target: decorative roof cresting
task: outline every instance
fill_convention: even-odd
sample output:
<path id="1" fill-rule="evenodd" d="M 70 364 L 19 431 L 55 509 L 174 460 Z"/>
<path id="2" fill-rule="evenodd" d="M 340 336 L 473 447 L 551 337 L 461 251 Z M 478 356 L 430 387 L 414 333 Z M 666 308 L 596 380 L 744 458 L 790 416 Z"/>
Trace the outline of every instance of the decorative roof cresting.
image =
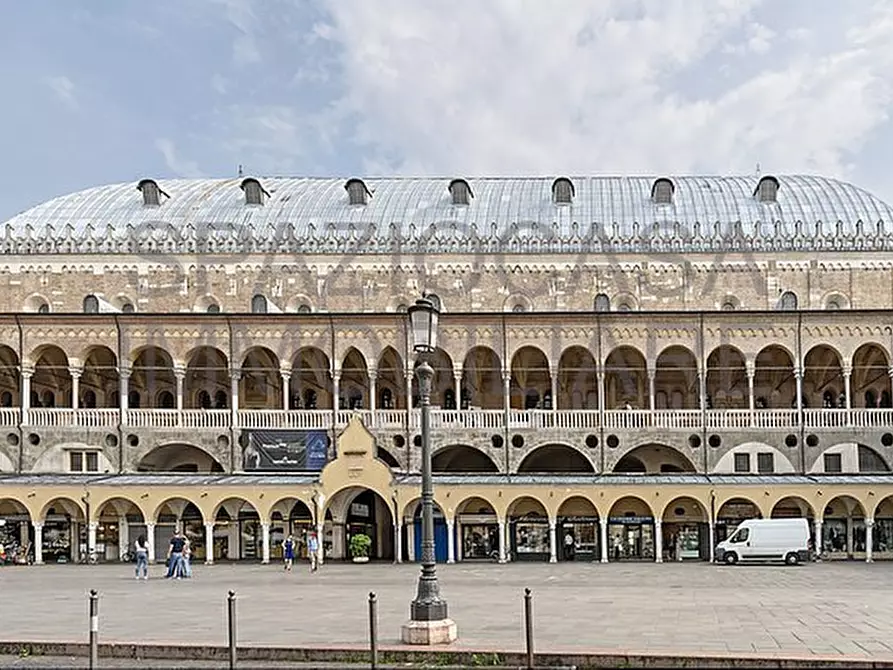
<path id="1" fill-rule="evenodd" d="M 23 212 L 3 224 L 0 248 L 4 254 L 133 253 L 226 253 L 276 251 L 317 254 L 370 254 L 395 252 L 452 253 L 709 252 L 723 250 L 893 250 L 893 207 L 857 186 L 831 178 L 793 175 L 772 177 L 560 177 L 447 179 L 437 178 L 385 178 L 344 180 L 325 178 L 268 178 L 141 180 L 136 193 L 133 182 L 96 187 L 56 198 Z"/>

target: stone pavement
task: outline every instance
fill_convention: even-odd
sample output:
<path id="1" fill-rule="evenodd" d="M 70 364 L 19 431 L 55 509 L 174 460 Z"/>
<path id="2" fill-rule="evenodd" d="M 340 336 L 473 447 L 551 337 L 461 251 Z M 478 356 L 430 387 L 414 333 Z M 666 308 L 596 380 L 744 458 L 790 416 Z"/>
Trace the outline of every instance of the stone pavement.
<path id="1" fill-rule="evenodd" d="M 723 566 L 704 564 L 463 564 L 438 566 L 442 590 L 459 630 L 458 646 L 479 649 L 523 650 L 522 597 L 525 586 L 533 589 L 537 651 L 580 650 L 685 653 L 743 653 L 869 657 L 893 660 L 893 593 L 886 587 L 893 579 L 893 563 L 827 563 L 802 566 Z M 153 566 L 150 581 L 135 581 L 130 565 L 0 567 L 0 597 L 3 607 L 0 641 L 87 641 L 87 591 L 93 587 L 100 592 L 101 641 L 226 645 L 226 591 L 232 587 L 238 595 L 238 642 L 245 646 L 361 646 L 368 642 L 367 595 L 373 589 L 378 595 L 381 644 L 396 644 L 415 589 L 418 565 L 328 564 L 312 576 L 304 566 L 288 575 L 277 565 L 195 565 L 193 579 L 173 582 L 161 578 L 163 566 Z"/>

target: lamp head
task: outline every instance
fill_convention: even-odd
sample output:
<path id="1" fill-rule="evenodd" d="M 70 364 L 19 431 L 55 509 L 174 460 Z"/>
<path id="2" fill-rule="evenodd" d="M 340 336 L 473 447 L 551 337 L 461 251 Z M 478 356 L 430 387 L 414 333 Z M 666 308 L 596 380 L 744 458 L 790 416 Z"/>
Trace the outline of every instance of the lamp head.
<path id="1" fill-rule="evenodd" d="M 421 353 L 431 353 L 437 348 L 437 334 L 439 319 L 439 311 L 433 302 L 426 297 L 422 297 L 407 309 L 408 313 L 414 351 Z"/>

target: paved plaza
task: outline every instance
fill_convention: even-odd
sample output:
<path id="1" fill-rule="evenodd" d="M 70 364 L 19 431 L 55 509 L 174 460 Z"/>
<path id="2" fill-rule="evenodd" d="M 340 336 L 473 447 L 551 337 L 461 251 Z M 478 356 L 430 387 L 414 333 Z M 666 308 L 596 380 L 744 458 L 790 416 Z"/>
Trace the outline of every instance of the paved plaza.
<path id="1" fill-rule="evenodd" d="M 814 654 L 893 658 L 893 563 L 826 563 L 798 567 L 742 566 L 729 567 L 705 564 L 463 564 L 439 566 L 442 589 L 459 628 L 459 646 L 484 649 L 523 649 L 522 596 L 525 586 L 535 593 L 536 649 L 651 652 L 738 652 L 793 655 Z M 85 641 L 88 623 L 86 593 L 92 587 L 101 592 L 101 641 L 225 645 L 225 597 L 231 587 L 238 595 L 238 636 L 240 645 L 265 646 L 361 645 L 367 642 L 367 595 L 372 589 L 379 595 L 381 644 L 396 644 L 414 594 L 418 565 L 328 564 L 311 576 L 304 567 L 289 574 L 276 565 L 236 565 L 196 566 L 194 579 L 176 582 L 162 579 L 162 566 L 154 566 L 150 581 L 135 581 L 130 565 L 11 567 L 0 568 L 0 591 L 5 610 L 0 636 L 5 641 Z"/>

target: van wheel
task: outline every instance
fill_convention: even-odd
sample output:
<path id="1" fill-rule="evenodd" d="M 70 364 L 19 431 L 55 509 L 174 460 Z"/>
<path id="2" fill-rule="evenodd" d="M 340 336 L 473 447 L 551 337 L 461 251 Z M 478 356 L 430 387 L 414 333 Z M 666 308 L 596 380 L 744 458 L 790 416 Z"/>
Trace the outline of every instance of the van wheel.
<path id="1" fill-rule="evenodd" d="M 799 558 L 797 554 L 793 552 L 786 554 L 785 561 L 786 565 L 797 565 L 799 562 Z"/>
<path id="2" fill-rule="evenodd" d="M 738 557 L 736 553 L 732 552 L 727 552 L 724 556 L 724 562 L 728 565 L 733 565 L 737 563 Z"/>

